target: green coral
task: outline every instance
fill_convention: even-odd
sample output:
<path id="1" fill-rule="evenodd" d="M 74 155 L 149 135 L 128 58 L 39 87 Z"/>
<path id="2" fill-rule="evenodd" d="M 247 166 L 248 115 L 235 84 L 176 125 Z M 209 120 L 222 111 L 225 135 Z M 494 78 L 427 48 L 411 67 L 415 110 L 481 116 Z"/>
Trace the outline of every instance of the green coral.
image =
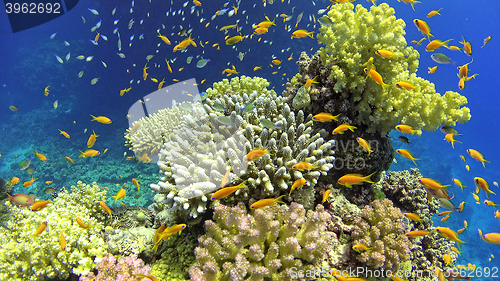
<path id="1" fill-rule="evenodd" d="M 265 78 L 257 77 L 252 77 L 243 76 L 239 77 L 235 77 L 230 80 L 224 78 L 222 81 L 213 83 L 213 87 L 206 90 L 209 98 L 217 98 L 226 95 L 230 96 L 235 94 L 241 96 L 245 94 L 249 95 L 254 92 L 267 96 L 276 96 L 275 90 L 268 90 L 267 88 L 270 84 Z"/>
<path id="2" fill-rule="evenodd" d="M 151 273 L 156 276 L 161 280 L 178 281 L 189 280 L 189 276 L 187 274 L 188 269 L 195 263 L 195 258 L 193 254 L 194 250 L 197 245 L 196 238 L 189 234 L 184 233 L 181 235 L 174 235 L 162 243 L 167 244 L 166 249 L 162 252 L 161 257 L 153 264 Z M 165 246 L 161 244 L 160 248 Z"/>
<path id="3" fill-rule="evenodd" d="M 105 218 L 102 208 L 95 201 L 106 201 L 106 192 L 101 190 L 95 182 L 91 187 L 79 181 L 77 186 L 71 186 L 71 193 L 62 191 L 54 202 L 38 212 L 34 212 L 29 209 L 15 206 L 8 202 L 5 203 L 11 214 L 11 219 L 7 224 L 8 230 L 0 227 L 0 243 L 2 247 L 0 251 L 0 280 L 32 280 L 65 279 L 72 273 L 79 275 L 91 272 L 106 252 L 105 243 L 101 234 L 104 228 L 103 222 Z M 34 234 L 38 227 L 46 220 L 47 228 L 35 238 Z M 85 223 L 94 226 L 84 229 L 75 221 L 77 216 Z M 61 232 L 63 234 L 67 243 L 65 251 L 61 247 Z"/>
<path id="4" fill-rule="evenodd" d="M 369 12 L 359 4 L 353 12 L 354 6 L 350 3 L 334 4 L 326 16 L 334 23 L 330 25 L 322 25 L 317 39 L 326 45 L 319 51 L 323 64 L 330 66 L 330 81 L 336 93 L 341 93 L 343 99 L 349 99 L 351 103 L 356 103 L 359 111 L 358 122 L 367 125 L 369 132 L 379 131 L 383 134 L 387 133 L 399 123 L 405 124 L 430 131 L 435 131 L 440 125 L 454 125 L 466 122 L 470 119 L 470 109 L 462 106 L 467 104 L 467 99 L 456 92 L 448 91 L 443 96 L 436 92 L 433 83 L 416 76 L 418 65 L 419 52 L 407 46 L 404 29 L 406 25 L 404 21 L 395 17 L 394 10 L 384 3 L 378 6 L 372 5 Z M 364 72 L 365 64 L 371 57 L 374 59 L 373 64 L 385 83 L 389 85 L 385 90 L 372 79 L 367 79 Z M 398 88 L 394 84 L 401 81 L 408 81 L 418 88 L 414 90 L 409 90 Z M 382 49 L 395 53 L 390 59 L 375 55 L 375 51 Z"/>

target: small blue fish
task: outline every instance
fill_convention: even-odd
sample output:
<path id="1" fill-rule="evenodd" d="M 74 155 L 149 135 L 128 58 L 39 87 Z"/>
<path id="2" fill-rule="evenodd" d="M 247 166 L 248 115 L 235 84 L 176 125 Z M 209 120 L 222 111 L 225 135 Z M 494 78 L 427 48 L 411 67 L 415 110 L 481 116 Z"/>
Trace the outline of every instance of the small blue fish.
<path id="1" fill-rule="evenodd" d="M 99 15 L 98 11 L 94 9 L 89 8 L 87 9 L 95 15 Z"/>
<path id="2" fill-rule="evenodd" d="M 282 130 L 282 128 L 276 125 L 276 124 L 269 120 L 264 118 L 262 118 L 261 120 L 260 118 L 260 123 L 265 127 L 269 129 Z"/>
<path id="3" fill-rule="evenodd" d="M 52 34 L 51 33 L 50 39 L 54 39 L 55 35 L 56 37 L 57 32 L 56 32 Z"/>
<path id="4" fill-rule="evenodd" d="M 219 116 L 218 118 L 219 122 L 225 125 L 231 125 L 231 126 L 235 124 L 227 117 L 225 116 Z"/>
<path id="5" fill-rule="evenodd" d="M 194 57 L 190 56 L 186 59 L 187 64 L 190 64 L 193 58 Z"/>
<path id="6" fill-rule="evenodd" d="M 431 55 L 432 60 L 438 63 L 443 64 L 454 64 L 454 63 L 449 57 L 444 54 L 440 53 L 435 53 Z"/>
<path id="7" fill-rule="evenodd" d="M 216 110 L 221 112 L 225 112 L 226 110 L 226 109 L 222 104 L 218 103 L 214 103 L 214 105 L 212 107 Z"/>
<path id="8" fill-rule="evenodd" d="M 251 111 L 255 108 L 254 104 L 250 103 L 248 104 L 244 107 L 241 110 L 242 113 L 246 113 Z"/>
<path id="9" fill-rule="evenodd" d="M 208 62 L 210 62 L 210 59 L 200 59 L 197 63 L 197 68 L 201 68 L 205 67 Z"/>

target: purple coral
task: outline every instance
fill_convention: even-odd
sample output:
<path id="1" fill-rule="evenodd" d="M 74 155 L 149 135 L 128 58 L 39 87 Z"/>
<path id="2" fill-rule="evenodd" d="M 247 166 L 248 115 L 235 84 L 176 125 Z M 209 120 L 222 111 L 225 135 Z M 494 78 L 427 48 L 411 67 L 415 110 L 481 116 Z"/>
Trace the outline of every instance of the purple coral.
<path id="1" fill-rule="evenodd" d="M 100 263 L 96 267 L 98 273 L 96 277 L 92 272 L 87 276 L 80 277 L 79 281 L 88 281 L 92 280 L 99 281 L 129 281 L 148 280 L 141 277 L 137 277 L 136 274 L 150 274 L 151 268 L 148 266 L 144 266 L 142 259 L 134 259 L 133 257 L 129 257 L 121 258 L 116 263 L 116 258 L 111 255 L 110 256 L 104 257 Z"/>
<path id="2" fill-rule="evenodd" d="M 411 243 L 408 238 L 404 235 L 405 229 L 403 222 L 403 216 L 399 208 L 393 207 L 392 201 L 385 199 L 381 201 L 379 200 L 372 201 L 371 206 L 366 206 L 362 210 L 361 216 L 355 222 L 351 235 L 353 241 L 353 245 L 362 244 L 372 249 L 368 251 L 362 251 L 356 254 L 357 260 L 375 268 L 383 268 L 395 271 L 400 263 L 409 259 L 410 254 Z"/>
<path id="3" fill-rule="evenodd" d="M 253 215 L 247 213 L 245 205 L 241 203 L 233 208 L 222 205 L 215 207 L 214 214 L 214 221 L 205 221 L 206 234 L 199 238 L 200 246 L 195 249 L 197 265 L 192 267 L 189 271 L 192 280 L 263 280 L 264 278 L 272 280 L 298 280 L 300 277 L 297 270 L 312 270 L 314 265 L 318 265 L 330 250 L 334 234 L 326 231 L 326 222 L 332 218 L 324 209 L 322 205 L 318 205 L 315 211 L 306 211 L 303 206 L 297 203 L 292 203 L 289 207 L 276 204 L 265 208 L 256 210 Z"/>

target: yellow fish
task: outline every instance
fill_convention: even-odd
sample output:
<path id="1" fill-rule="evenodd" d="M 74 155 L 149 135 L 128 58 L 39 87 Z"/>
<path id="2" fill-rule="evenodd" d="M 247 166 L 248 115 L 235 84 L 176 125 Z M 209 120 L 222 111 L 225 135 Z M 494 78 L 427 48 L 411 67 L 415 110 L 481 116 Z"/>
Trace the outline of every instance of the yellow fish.
<path id="1" fill-rule="evenodd" d="M 301 178 L 302 179 L 297 179 L 293 184 L 290 190 L 289 195 L 291 195 L 291 194 L 294 190 L 298 188 L 302 188 L 307 182 L 305 179 Z"/>
<path id="2" fill-rule="evenodd" d="M 339 118 L 341 114 L 334 116 L 333 115 L 329 113 L 323 113 L 325 112 L 321 113 L 320 113 L 312 117 L 313 121 L 324 122 L 338 121 L 338 117 Z"/>
<path id="3" fill-rule="evenodd" d="M 58 130 L 60 131 L 60 135 L 61 134 L 65 137 L 69 139 L 70 137 L 70 135 L 66 132 L 59 129 Z"/>
<path id="4" fill-rule="evenodd" d="M 119 190 L 115 196 L 113 196 L 111 197 L 115 199 L 114 203 L 116 204 L 116 201 L 122 199 L 124 196 L 125 198 L 126 192 L 126 190 L 122 188 L 122 189 Z"/>
<path id="5" fill-rule="evenodd" d="M 108 118 L 104 116 L 100 116 L 96 117 L 97 116 L 90 115 L 93 119 L 90 121 L 96 121 L 100 123 L 106 124 L 110 124 L 112 123 L 111 119 Z"/>
<path id="6" fill-rule="evenodd" d="M 415 165 L 417 165 L 415 161 L 415 160 L 419 160 L 421 159 L 414 158 L 412 154 L 409 150 L 405 149 L 397 149 L 396 152 L 402 156 L 410 160 L 412 160 Z"/>
<path id="7" fill-rule="evenodd" d="M 373 68 L 367 69 L 369 68 L 365 68 L 364 71 L 368 77 L 369 77 L 378 84 L 385 90 L 389 87 L 389 85 L 384 83 L 383 80 L 382 76 L 374 69 Z"/>
<path id="8" fill-rule="evenodd" d="M 90 135 L 88 140 L 87 143 L 87 147 L 89 148 L 93 147 L 93 146 L 95 143 L 97 137 L 99 137 L 99 135 L 96 135 L 95 131 L 93 129 L 93 134 Z"/>
<path id="9" fill-rule="evenodd" d="M 100 152 L 96 150 L 90 149 L 89 149 L 84 152 L 83 152 L 79 150 L 80 154 L 79 157 L 85 157 L 83 158 L 90 157 L 94 157 L 100 154 Z"/>
<path id="10" fill-rule="evenodd" d="M 355 131 L 353 130 L 358 128 L 357 127 L 349 125 L 350 124 L 344 123 L 335 128 L 332 132 L 332 134 L 344 134 L 345 131 L 349 130 L 353 132 Z"/>
<path id="11" fill-rule="evenodd" d="M 371 174 L 365 177 L 360 174 L 347 174 L 343 176 L 338 179 L 338 183 L 347 187 L 350 188 L 354 185 L 358 185 L 363 183 L 364 182 L 370 183 L 374 183 L 370 178 L 374 173 Z"/>
<path id="12" fill-rule="evenodd" d="M 241 188 L 246 187 L 245 183 L 246 181 L 246 180 L 236 186 L 226 187 L 223 188 L 214 193 L 211 198 L 212 201 L 217 200 L 219 200 L 228 196 L 236 191 Z"/>
<path id="13" fill-rule="evenodd" d="M 48 88 L 51 86 L 46 86 L 48 87 L 45 87 L 44 91 L 44 95 L 47 96 L 48 96 L 50 91 L 49 90 Z"/>
<path id="14" fill-rule="evenodd" d="M 430 37 L 434 37 L 435 36 L 430 33 L 431 30 L 429 26 L 425 21 L 418 19 L 414 19 L 414 23 L 417 28 L 422 34 L 427 35 L 428 40 L 430 41 Z M 406 0 L 402 0 L 404 1 Z M 413 4 L 412 5 L 413 7 Z"/>
<path id="15" fill-rule="evenodd" d="M 254 203 L 249 207 L 252 209 L 257 209 L 272 205 L 272 204 L 277 203 L 285 203 L 280 199 L 286 195 L 282 195 L 277 198 L 274 198 L 262 199 Z"/>
<path id="16" fill-rule="evenodd" d="M 171 42 L 166 36 L 162 35 L 161 34 L 158 29 L 157 31 L 159 35 L 156 37 L 158 37 L 167 44 L 170 45 L 171 45 Z"/>

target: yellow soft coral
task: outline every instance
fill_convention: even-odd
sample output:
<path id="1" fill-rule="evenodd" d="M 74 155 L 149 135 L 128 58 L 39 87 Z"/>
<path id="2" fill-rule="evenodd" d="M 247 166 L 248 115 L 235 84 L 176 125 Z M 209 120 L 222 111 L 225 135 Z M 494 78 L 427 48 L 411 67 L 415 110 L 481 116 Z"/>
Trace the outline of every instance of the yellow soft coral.
<path id="1" fill-rule="evenodd" d="M 455 92 L 449 91 L 443 96 L 436 92 L 433 83 L 416 76 L 418 64 L 419 53 L 411 47 L 407 47 L 404 29 L 406 25 L 404 21 L 394 16 L 394 10 L 384 3 L 373 7 L 368 11 L 359 4 L 353 12 L 354 6 L 350 2 L 332 6 L 327 16 L 334 24 L 321 26 L 318 40 L 326 45 L 318 51 L 325 66 L 331 64 L 330 77 L 334 83 L 333 90 L 351 102 L 356 103 L 359 111 L 357 121 L 362 124 L 368 125 L 370 131 L 375 131 L 386 134 L 400 123 L 434 132 L 439 126 L 466 122 L 471 118 L 469 108 L 461 106 L 467 104 L 467 99 Z M 383 90 L 381 86 L 371 79 L 366 77 L 364 70 L 364 64 L 373 56 L 373 64 L 385 83 L 390 85 L 387 90 Z M 400 89 L 394 84 L 401 81 L 408 81 L 419 88 L 413 90 Z M 375 55 L 375 50 L 388 50 L 394 53 L 393 57 L 389 59 Z"/>

